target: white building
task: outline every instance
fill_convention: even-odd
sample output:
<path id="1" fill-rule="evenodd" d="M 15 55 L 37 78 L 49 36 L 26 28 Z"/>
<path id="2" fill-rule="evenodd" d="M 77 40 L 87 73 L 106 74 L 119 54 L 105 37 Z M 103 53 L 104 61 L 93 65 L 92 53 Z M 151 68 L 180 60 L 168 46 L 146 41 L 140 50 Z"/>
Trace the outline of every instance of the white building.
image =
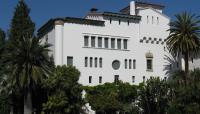
<path id="1" fill-rule="evenodd" d="M 164 6 L 156 4 L 137 2 L 132 1 L 129 6 L 123 9 L 119 13 L 105 12 L 98 12 L 98 10 L 93 8 L 84 18 L 74 18 L 70 17 L 51 19 L 39 29 L 38 34 L 41 37 L 49 43 L 53 44 L 51 55 L 53 55 L 56 65 L 64 65 L 64 64 L 77 66 L 81 73 L 80 82 L 84 85 L 95 85 L 107 82 L 112 82 L 115 80 L 121 80 L 133 84 L 137 84 L 153 76 L 158 76 L 162 78 L 166 77 L 169 69 L 172 69 L 171 62 L 167 57 L 170 56 L 165 49 L 165 40 L 169 34 L 169 31 L 168 33 L 170 18 L 163 13 Z M 178 67 L 178 65 L 174 67 Z"/>

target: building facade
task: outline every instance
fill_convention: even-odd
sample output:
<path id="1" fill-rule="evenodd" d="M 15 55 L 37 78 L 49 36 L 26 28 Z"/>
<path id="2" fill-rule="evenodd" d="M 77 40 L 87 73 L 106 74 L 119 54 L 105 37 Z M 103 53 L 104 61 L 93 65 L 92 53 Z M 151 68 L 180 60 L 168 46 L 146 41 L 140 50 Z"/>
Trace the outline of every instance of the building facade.
<path id="1" fill-rule="evenodd" d="M 172 59 L 166 48 L 165 40 L 169 34 L 168 30 L 169 26 L 170 18 L 163 13 L 164 6 L 155 4 L 131 1 L 129 6 L 116 13 L 110 12 L 100 12 L 94 8 L 83 18 L 74 18 L 70 17 L 51 19 L 38 30 L 38 34 L 43 40 L 45 42 L 52 44 L 50 55 L 54 56 L 55 64 L 58 65 L 72 65 L 79 69 L 81 73 L 79 82 L 84 85 L 92 85 L 90 86 L 101 84 L 107 82 L 111 82 L 119 80 L 133 84 L 137 84 L 153 76 L 165 78 L 170 69 L 179 67 L 178 63 L 174 66 L 170 65 Z"/>

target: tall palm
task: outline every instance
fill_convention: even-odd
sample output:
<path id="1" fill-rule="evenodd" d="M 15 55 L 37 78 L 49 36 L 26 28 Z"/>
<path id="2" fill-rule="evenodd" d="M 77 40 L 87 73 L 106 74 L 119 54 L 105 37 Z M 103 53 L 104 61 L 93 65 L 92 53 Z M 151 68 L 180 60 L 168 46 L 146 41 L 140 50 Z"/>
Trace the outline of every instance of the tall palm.
<path id="1" fill-rule="evenodd" d="M 24 99 L 24 113 L 32 113 L 32 103 L 31 94 L 36 86 L 41 82 L 43 78 L 47 77 L 50 72 L 52 67 L 52 62 L 51 64 L 50 59 L 48 56 L 49 46 L 51 45 L 47 44 L 41 44 L 40 39 L 36 38 L 29 38 L 25 37 L 20 40 L 15 40 L 15 42 L 11 42 L 9 46 L 7 48 L 8 53 L 4 55 L 5 64 L 11 69 L 11 73 L 7 78 L 8 82 L 12 89 L 14 89 L 13 92 L 15 92 L 16 88 L 20 88 L 18 89 L 23 93 Z"/>
<path id="2" fill-rule="evenodd" d="M 195 15 L 192 15 L 186 12 L 183 13 L 175 15 L 176 19 L 176 20 L 170 23 L 170 30 L 169 28 L 170 34 L 167 39 L 167 44 L 169 48 L 169 51 L 176 57 L 183 56 L 183 57 L 185 61 L 185 82 L 189 71 L 189 58 L 194 56 L 198 54 L 199 49 L 200 45 L 200 25 L 199 27 L 200 22 L 199 17 Z"/>

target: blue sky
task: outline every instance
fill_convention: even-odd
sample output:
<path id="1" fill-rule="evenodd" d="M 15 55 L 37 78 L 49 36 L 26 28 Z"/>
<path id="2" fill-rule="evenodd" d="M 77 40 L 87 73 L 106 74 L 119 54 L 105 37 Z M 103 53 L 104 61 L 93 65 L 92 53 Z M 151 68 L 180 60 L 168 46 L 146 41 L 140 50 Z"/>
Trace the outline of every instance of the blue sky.
<path id="1" fill-rule="evenodd" d="M 36 24 L 36 29 L 37 29 L 41 26 L 48 20 L 51 18 L 60 17 L 84 17 L 86 13 L 91 9 L 89 8 L 95 7 L 97 8 L 101 11 L 106 11 L 117 12 L 121 9 L 127 6 L 131 0 L 25 0 L 31 10 L 30 17 L 31 15 L 32 19 Z M 165 14 L 166 14 L 173 19 L 175 14 L 185 11 L 186 11 L 200 15 L 200 0 L 142 0 L 144 1 L 148 1 L 148 2 L 161 4 L 166 6 L 165 11 L 164 9 Z M 10 25 L 11 19 L 13 15 L 14 10 L 18 1 L 19 0 L 0 0 L 0 28 L 1 28 L 6 31 L 8 30 Z"/>

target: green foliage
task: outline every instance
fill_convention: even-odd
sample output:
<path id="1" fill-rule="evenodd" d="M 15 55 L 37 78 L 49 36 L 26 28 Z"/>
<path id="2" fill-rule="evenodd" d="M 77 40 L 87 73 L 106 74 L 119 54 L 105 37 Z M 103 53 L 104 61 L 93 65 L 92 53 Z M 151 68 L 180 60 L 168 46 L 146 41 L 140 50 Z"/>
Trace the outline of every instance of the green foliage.
<path id="1" fill-rule="evenodd" d="M 5 43 L 5 38 L 6 36 L 4 31 L 0 28 L 0 49 Z"/>
<path id="2" fill-rule="evenodd" d="M 135 107 L 136 106 L 131 103 L 134 103 L 137 97 L 137 90 L 136 86 L 125 83 L 120 82 L 118 83 L 105 83 L 104 85 L 100 85 L 92 87 L 85 87 L 86 93 L 86 99 L 89 103 L 91 105 L 92 109 L 97 111 L 97 113 L 106 113 L 104 112 L 111 114 L 113 113 L 114 114 L 118 111 L 126 113 L 130 113 L 134 108 L 135 113 L 139 109 Z"/>
<path id="3" fill-rule="evenodd" d="M 84 106 L 84 102 L 82 98 L 82 90 L 81 86 L 78 82 L 80 74 L 80 73 L 75 67 L 69 66 L 58 66 L 53 73 L 49 78 L 45 80 L 44 85 L 44 87 L 48 89 L 48 100 L 47 102 L 43 104 L 43 111 L 47 113 L 53 113 L 72 114 L 77 114 L 82 112 L 82 113 L 84 112 L 82 108 Z"/>
<path id="4" fill-rule="evenodd" d="M 168 112 L 170 114 L 199 114 L 200 112 L 200 71 L 199 69 L 195 69 L 197 70 L 192 71 L 189 76 L 187 85 L 186 86 L 183 82 L 183 76 L 182 78 L 183 73 L 181 72 L 177 72 L 173 75 L 172 76 L 170 80 L 169 79 L 170 84 L 171 92 L 170 90 L 171 95 L 171 99 L 169 105 L 170 106 Z"/>
<path id="5" fill-rule="evenodd" d="M 32 21 L 30 15 L 29 17 L 30 10 L 27 6 L 25 2 L 23 1 L 25 0 L 20 0 L 18 3 L 16 8 L 15 9 L 14 15 L 12 19 L 10 31 L 9 38 L 14 41 L 17 40 L 24 38 L 25 36 L 32 37 L 34 35 L 35 25 Z"/>
<path id="6" fill-rule="evenodd" d="M 43 79 L 48 76 L 49 73 L 51 72 L 52 66 L 50 59 L 46 53 L 49 51 L 50 44 L 41 44 L 40 39 L 36 38 L 23 38 L 19 41 L 16 41 L 15 44 L 13 44 L 7 47 L 6 50 L 9 51 L 5 54 L 4 55 L 4 63 L 9 66 L 12 69 L 9 76 L 8 77 L 8 82 L 9 80 L 12 86 L 16 86 L 23 90 L 25 92 L 29 89 L 34 89 L 34 88 L 36 85 L 41 83 L 42 79 Z"/>
<path id="7" fill-rule="evenodd" d="M 170 33 L 169 37 L 167 39 L 167 44 L 169 48 L 169 51 L 176 56 L 180 54 L 186 55 L 184 54 L 188 53 L 190 57 L 193 53 L 197 54 L 200 44 L 199 38 L 200 32 L 200 26 L 199 28 L 200 21 L 198 16 L 190 14 L 186 12 L 183 13 L 175 15 L 176 19 L 176 20 L 171 22 L 170 25 L 170 30 L 169 28 Z"/>
<path id="8" fill-rule="evenodd" d="M 164 114 L 166 112 L 168 105 L 168 92 L 169 88 L 168 85 L 165 80 L 161 80 L 158 78 L 149 78 L 146 83 L 140 84 L 139 89 L 139 106 L 142 110 L 143 114 Z"/>

